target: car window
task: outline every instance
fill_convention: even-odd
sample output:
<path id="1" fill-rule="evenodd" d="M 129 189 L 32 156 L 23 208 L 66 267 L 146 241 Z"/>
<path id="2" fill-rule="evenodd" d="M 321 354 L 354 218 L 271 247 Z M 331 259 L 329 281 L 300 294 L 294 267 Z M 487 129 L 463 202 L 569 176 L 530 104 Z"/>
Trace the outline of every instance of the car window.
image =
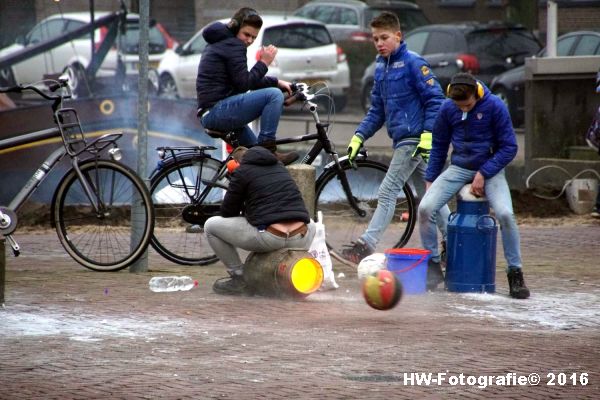
<path id="1" fill-rule="evenodd" d="M 65 33 L 74 31 L 75 30 L 85 25 L 85 23 L 81 21 L 68 20 L 70 21 L 66 21 Z"/>
<path id="2" fill-rule="evenodd" d="M 474 31 L 467 35 L 467 40 L 469 52 L 476 54 L 485 54 L 488 56 L 504 59 L 511 56 L 520 55 L 531 55 L 536 54 L 540 49 L 540 45 L 529 31 L 521 30 L 493 29 L 489 30 Z"/>
<path id="3" fill-rule="evenodd" d="M 429 22 L 422 11 L 418 9 L 376 9 L 372 8 L 366 10 L 365 15 L 365 20 L 370 21 L 375 17 L 379 15 L 384 11 L 390 11 L 395 13 L 398 17 L 400 21 L 402 31 L 406 33 L 418 27 L 429 24 Z"/>
<path id="4" fill-rule="evenodd" d="M 428 32 L 419 32 L 408 36 L 404 38 L 408 48 L 408 49 L 417 53 L 422 54 L 429 34 Z"/>
<path id="5" fill-rule="evenodd" d="M 191 54 L 201 54 L 204 50 L 207 44 L 202 35 L 198 35 L 190 44 L 188 50 Z"/>
<path id="6" fill-rule="evenodd" d="M 120 35 L 119 44 L 120 48 L 127 54 L 139 53 L 139 25 L 137 24 L 128 23 L 126 32 L 124 35 Z M 166 48 L 166 43 L 164 38 L 160 31 L 155 26 L 149 29 L 149 54 L 155 54 L 164 52 Z"/>
<path id="7" fill-rule="evenodd" d="M 321 25 L 303 24 L 291 24 L 272 27 L 265 30 L 263 38 L 262 45 L 266 46 L 271 44 L 281 48 L 303 49 L 327 45 L 333 42 L 326 28 Z"/>
<path id="8" fill-rule="evenodd" d="M 36 26 L 29 34 L 27 38 L 27 44 L 33 44 L 48 40 L 56 37 L 62 34 L 64 25 L 64 20 L 60 19 L 56 19 L 44 22 Z"/>
<path id="9" fill-rule="evenodd" d="M 439 31 L 431 31 L 424 50 L 421 54 L 432 54 L 452 52 L 459 51 L 456 48 L 456 46 L 453 34 L 449 32 Z"/>
<path id="10" fill-rule="evenodd" d="M 570 55 L 571 51 L 571 49 L 573 46 L 577 38 L 577 36 L 570 36 L 557 41 L 557 55 L 560 56 L 566 56 Z M 546 50 L 545 49 L 542 56 L 546 56 Z"/>
<path id="11" fill-rule="evenodd" d="M 591 35 L 582 36 L 573 53 L 573 55 L 592 55 L 599 54 L 600 37 Z"/>
<path id="12" fill-rule="evenodd" d="M 324 6 L 320 6 L 314 7 L 313 11 L 306 16 L 309 18 L 315 19 L 322 22 L 326 24 L 334 24 L 336 20 L 336 8 L 332 6 L 328 6 L 322 5 Z"/>
<path id="13" fill-rule="evenodd" d="M 340 8 L 338 15 L 339 16 L 338 21 L 337 23 L 343 25 L 357 25 L 359 24 L 358 19 L 358 15 L 356 10 L 349 8 Z"/>

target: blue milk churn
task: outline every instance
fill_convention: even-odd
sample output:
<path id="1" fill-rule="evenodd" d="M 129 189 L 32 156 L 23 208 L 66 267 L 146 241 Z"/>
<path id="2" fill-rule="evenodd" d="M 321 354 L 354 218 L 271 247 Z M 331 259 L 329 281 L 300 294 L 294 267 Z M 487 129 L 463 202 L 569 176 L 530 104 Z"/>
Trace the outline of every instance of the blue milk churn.
<path id="1" fill-rule="evenodd" d="M 454 292 L 486 292 L 491 293 L 495 292 L 496 249 L 497 225 L 496 221 L 489 213 L 489 203 L 485 197 L 476 197 L 470 194 L 470 184 L 463 186 L 457 197 L 457 211 L 452 213 L 449 217 L 447 244 L 447 262 L 445 278 L 446 290 Z"/>

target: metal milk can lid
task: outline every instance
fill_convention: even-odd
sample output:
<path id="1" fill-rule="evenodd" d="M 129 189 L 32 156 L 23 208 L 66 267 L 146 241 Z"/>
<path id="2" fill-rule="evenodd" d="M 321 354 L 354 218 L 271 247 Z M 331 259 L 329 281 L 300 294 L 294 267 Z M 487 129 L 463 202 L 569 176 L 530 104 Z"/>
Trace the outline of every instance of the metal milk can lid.
<path id="1" fill-rule="evenodd" d="M 484 202 L 488 200 L 485 196 L 479 197 L 478 197 L 474 195 L 470 192 L 471 188 L 471 183 L 464 185 L 457 195 L 458 196 L 458 200 L 464 201 L 477 202 Z"/>

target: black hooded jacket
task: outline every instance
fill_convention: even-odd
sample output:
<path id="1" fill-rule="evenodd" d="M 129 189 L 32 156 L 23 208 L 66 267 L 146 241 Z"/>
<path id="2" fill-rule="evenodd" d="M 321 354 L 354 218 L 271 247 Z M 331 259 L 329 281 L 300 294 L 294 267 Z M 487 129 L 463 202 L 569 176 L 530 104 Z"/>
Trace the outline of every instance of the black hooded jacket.
<path id="1" fill-rule="evenodd" d="M 247 56 L 247 48 L 243 41 L 237 38 L 226 25 L 220 22 L 215 22 L 205 28 L 202 34 L 208 44 L 203 53 L 199 64 L 196 85 L 198 108 L 200 109 L 212 107 L 219 101 L 230 96 L 252 90 L 277 86 L 278 81 L 276 77 L 265 76 L 268 70 L 267 64 L 259 60 L 248 72 Z"/>
<path id="2" fill-rule="evenodd" d="M 221 217 L 234 217 L 239 216 L 241 211 L 245 211 L 245 216 L 251 225 L 263 228 L 274 223 L 288 221 L 300 221 L 310 223 L 309 215 L 297 185 L 284 165 L 280 163 L 272 152 L 259 145 L 248 150 L 243 157 L 239 167 L 232 174 L 229 186 L 221 206 Z"/>

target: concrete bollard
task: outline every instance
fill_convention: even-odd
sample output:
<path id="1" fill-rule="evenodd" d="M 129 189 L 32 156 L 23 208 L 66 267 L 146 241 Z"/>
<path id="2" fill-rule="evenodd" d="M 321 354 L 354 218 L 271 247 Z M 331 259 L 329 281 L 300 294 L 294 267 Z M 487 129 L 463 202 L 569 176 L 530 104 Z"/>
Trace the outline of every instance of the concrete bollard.
<path id="1" fill-rule="evenodd" d="M 316 170 L 314 166 L 303 164 L 293 164 L 287 167 L 287 168 L 302 194 L 305 205 L 311 217 L 315 215 L 314 205 L 315 207 L 315 190 Z"/>
<path id="2" fill-rule="evenodd" d="M 267 296 L 304 298 L 314 292 L 321 286 L 324 274 L 321 265 L 306 250 L 300 249 L 285 248 L 276 251 L 263 253 L 250 253 L 245 261 L 244 268 L 244 279 L 249 290 L 256 294 Z"/>

